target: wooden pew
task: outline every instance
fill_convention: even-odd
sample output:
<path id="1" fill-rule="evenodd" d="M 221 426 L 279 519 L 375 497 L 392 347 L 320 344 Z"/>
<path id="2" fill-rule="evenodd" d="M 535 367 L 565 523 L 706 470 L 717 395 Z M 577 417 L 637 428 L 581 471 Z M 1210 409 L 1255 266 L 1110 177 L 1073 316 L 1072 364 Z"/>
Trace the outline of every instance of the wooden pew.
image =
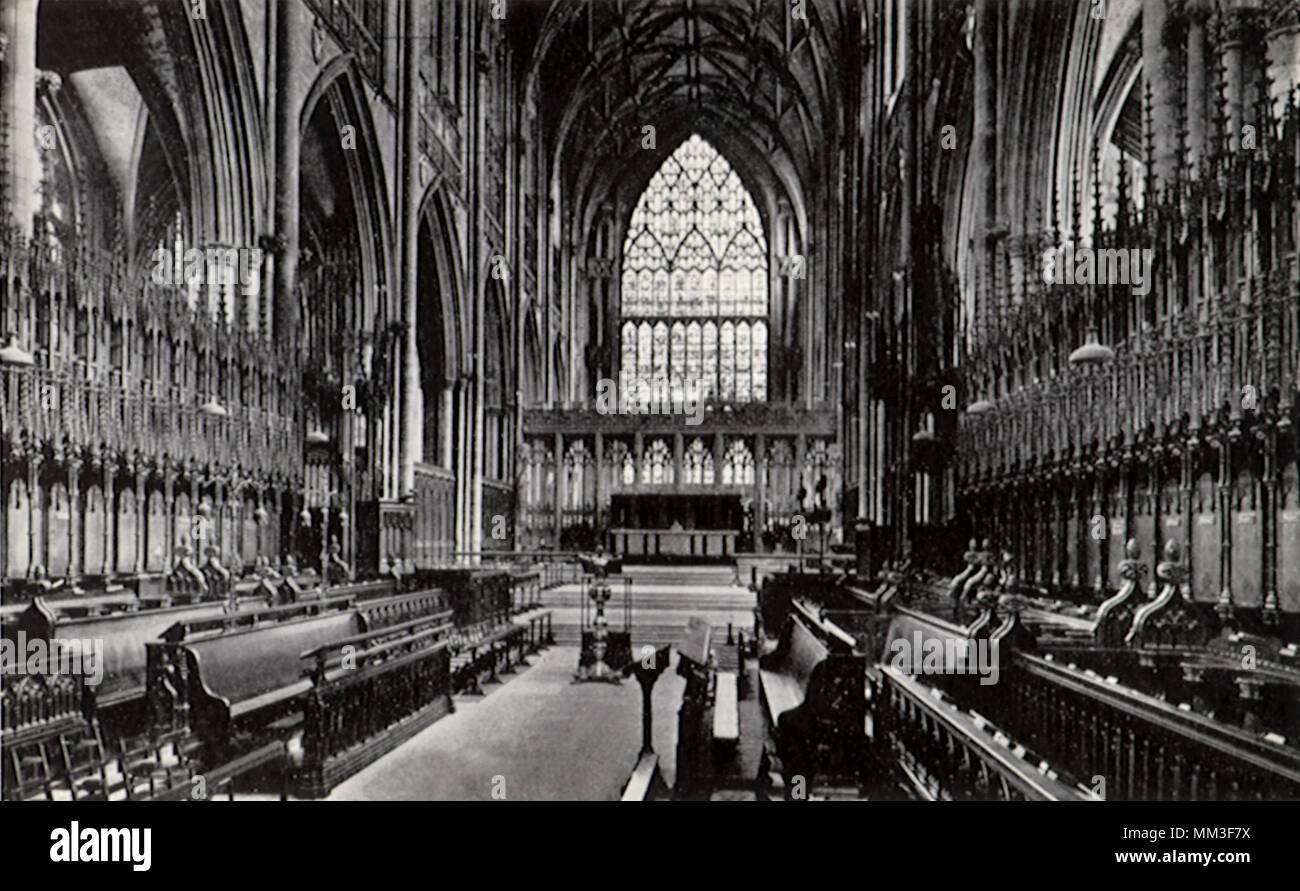
<path id="1" fill-rule="evenodd" d="M 300 716 L 301 697 L 311 689 L 312 681 L 302 673 L 301 656 L 332 645 L 376 644 L 430 625 L 449 631 L 452 614 L 444 594 L 437 590 L 422 590 L 354 603 L 357 586 L 338 586 L 343 592 L 288 605 L 177 623 L 147 648 L 149 697 L 155 725 L 170 729 L 188 727 L 222 756 L 237 729 L 271 730 L 287 734 Z M 381 585 L 376 591 L 392 590 Z"/>
<path id="2" fill-rule="evenodd" d="M 224 614 L 224 604 L 214 602 L 199 603 L 153 610 L 77 618 L 65 618 L 39 598 L 21 615 L 16 627 L 28 638 L 102 641 L 104 666 L 102 681 L 94 690 L 97 709 L 107 709 L 144 696 L 146 682 L 146 643 L 157 640 L 166 629 L 178 624 L 217 618 Z M 266 606 L 260 600 L 242 605 L 250 610 Z"/>
<path id="3" fill-rule="evenodd" d="M 482 695 L 482 682 L 496 682 L 498 674 L 514 671 L 510 656 L 512 647 L 517 653 L 517 663 L 524 660 L 529 642 L 529 627 L 508 621 L 503 623 L 485 624 L 458 630 L 451 642 L 453 691 Z"/>
<path id="4" fill-rule="evenodd" d="M 803 776 L 810 784 L 824 775 L 839 778 L 855 775 L 860 768 L 864 742 L 866 657 L 853 653 L 851 645 L 828 628 L 813 625 L 807 615 L 792 611 L 776 651 L 760 657 L 760 698 L 773 731 L 776 753 L 787 790 L 793 776 Z"/>
<path id="5" fill-rule="evenodd" d="M 237 728 L 264 725 L 297 711 L 299 698 L 311 688 L 311 681 L 302 677 L 301 653 L 364 631 L 361 615 L 356 610 L 335 610 L 283 619 L 283 615 L 269 615 L 270 621 L 256 622 L 231 615 L 212 622 L 175 626 L 164 634 L 164 642 L 147 644 L 149 697 L 156 725 L 169 729 L 188 725 L 220 758 L 225 756 Z M 262 611 L 271 614 L 303 608 L 299 606 Z"/>

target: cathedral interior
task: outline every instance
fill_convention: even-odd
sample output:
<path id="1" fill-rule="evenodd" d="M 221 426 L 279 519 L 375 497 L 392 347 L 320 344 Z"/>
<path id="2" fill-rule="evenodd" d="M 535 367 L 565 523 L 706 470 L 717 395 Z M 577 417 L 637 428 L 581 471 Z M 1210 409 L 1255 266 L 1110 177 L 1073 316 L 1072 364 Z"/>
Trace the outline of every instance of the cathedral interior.
<path id="1" fill-rule="evenodd" d="M 4 622 L 3 791 L 5 799 L 180 799 L 199 775 L 231 797 L 389 798 L 1204 800 L 1300 799 L 1300 1 L 1266 0 L 0 0 L 0 618 Z M 538 689 L 576 735 L 553 734 L 526 702 Z"/>

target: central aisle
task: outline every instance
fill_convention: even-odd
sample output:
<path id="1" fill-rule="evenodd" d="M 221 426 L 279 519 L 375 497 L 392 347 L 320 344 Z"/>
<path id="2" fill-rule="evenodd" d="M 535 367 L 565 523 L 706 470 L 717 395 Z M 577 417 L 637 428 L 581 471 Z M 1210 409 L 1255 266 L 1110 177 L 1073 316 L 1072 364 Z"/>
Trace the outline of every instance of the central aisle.
<path id="1" fill-rule="evenodd" d="M 635 678 L 618 685 L 571 682 L 578 659 L 578 647 L 557 646 L 531 658 L 533 665 L 505 678 L 507 683 L 486 685 L 487 696 L 456 696 L 456 711 L 334 789 L 327 800 L 493 800 L 493 788 L 504 789 L 505 800 L 616 800 L 637 761 L 641 737 L 641 693 Z M 668 782 L 673 782 L 677 715 L 684 683 L 676 673 L 676 654 L 672 666 L 661 675 L 654 689 L 654 745 Z"/>

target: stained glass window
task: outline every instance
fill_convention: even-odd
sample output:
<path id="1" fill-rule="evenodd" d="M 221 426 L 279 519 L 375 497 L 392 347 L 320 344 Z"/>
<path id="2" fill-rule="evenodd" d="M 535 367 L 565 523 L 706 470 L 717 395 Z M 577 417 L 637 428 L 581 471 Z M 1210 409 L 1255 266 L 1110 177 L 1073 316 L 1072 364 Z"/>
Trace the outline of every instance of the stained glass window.
<path id="1" fill-rule="evenodd" d="M 669 156 L 650 181 L 634 211 L 623 251 L 621 367 L 651 385 L 662 379 L 673 394 L 697 380 L 706 399 L 741 402 L 766 401 L 768 328 L 767 246 L 757 208 L 737 173 L 709 143 L 694 134 Z"/>

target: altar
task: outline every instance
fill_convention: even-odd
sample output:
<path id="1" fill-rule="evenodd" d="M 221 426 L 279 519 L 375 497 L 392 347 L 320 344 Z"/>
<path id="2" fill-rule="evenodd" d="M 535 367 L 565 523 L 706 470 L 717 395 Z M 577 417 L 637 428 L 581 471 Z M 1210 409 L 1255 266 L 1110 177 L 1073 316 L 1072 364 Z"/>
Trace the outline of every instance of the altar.
<path id="1" fill-rule="evenodd" d="M 734 555 L 736 549 L 735 542 L 738 532 L 733 529 L 684 529 L 679 523 L 665 529 L 646 529 L 618 528 L 610 530 L 610 549 L 614 552 L 626 556 L 722 557 Z"/>

